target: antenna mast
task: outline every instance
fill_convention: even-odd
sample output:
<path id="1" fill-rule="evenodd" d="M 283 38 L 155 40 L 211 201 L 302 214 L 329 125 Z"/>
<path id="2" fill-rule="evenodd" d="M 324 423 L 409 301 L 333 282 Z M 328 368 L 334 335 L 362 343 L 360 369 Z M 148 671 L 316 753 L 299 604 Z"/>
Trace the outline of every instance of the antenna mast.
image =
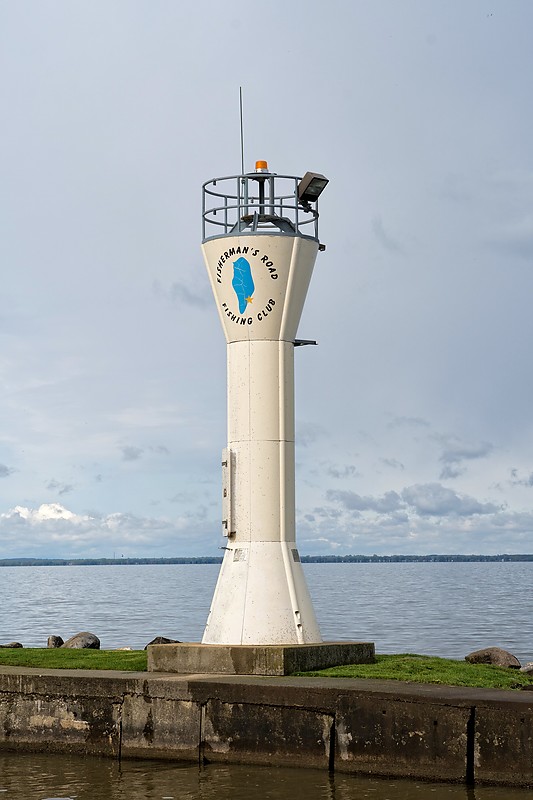
<path id="1" fill-rule="evenodd" d="M 243 126 L 243 106 L 242 85 L 239 88 L 239 96 L 240 118 L 240 134 L 241 156 L 241 175 L 244 175 L 244 149 Z"/>

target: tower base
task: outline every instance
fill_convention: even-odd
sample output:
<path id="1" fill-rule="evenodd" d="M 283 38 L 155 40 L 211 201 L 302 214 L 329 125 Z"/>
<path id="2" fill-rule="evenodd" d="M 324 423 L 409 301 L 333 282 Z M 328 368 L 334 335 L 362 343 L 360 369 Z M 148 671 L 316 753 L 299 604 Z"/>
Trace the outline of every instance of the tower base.
<path id="1" fill-rule="evenodd" d="M 375 645 L 370 642 L 325 642 L 316 644 L 276 645 L 216 645 L 193 643 L 183 643 L 154 645 L 148 646 L 148 672 L 157 672 L 191 674 L 263 675 L 272 676 L 281 676 L 295 673 L 325 669 L 329 667 L 352 664 L 375 663 Z"/>

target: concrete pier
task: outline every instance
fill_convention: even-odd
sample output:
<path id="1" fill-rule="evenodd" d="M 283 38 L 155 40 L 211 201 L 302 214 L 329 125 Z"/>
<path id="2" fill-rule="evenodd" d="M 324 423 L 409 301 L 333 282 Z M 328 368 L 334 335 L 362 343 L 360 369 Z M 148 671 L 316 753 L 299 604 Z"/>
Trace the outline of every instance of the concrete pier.
<path id="1" fill-rule="evenodd" d="M 533 693 L 447 687 L 386 681 L 287 677 L 261 677 L 211 676 L 71 670 L 48 670 L 0 667 L 0 750 L 75 752 L 122 758 L 133 757 L 310 767 L 362 774 L 472 783 L 533 786 Z"/>

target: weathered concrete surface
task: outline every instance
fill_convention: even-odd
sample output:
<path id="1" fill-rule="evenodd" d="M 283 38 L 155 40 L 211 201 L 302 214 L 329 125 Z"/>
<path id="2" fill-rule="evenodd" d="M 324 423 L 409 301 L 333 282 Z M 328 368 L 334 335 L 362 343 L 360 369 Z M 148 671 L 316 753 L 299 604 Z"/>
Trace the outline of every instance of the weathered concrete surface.
<path id="1" fill-rule="evenodd" d="M 418 700 L 395 699 L 390 696 L 379 696 L 359 697 L 355 703 L 352 695 L 340 695 L 338 703 L 336 717 L 336 734 L 335 765 L 338 770 L 378 775 L 413 776 L 412 764 L 416 764 L 416 778 L 430 778 L 446 776 L 449 781 L 467 782 L 467 726 L 470 715 L 470 708 L 459 705 L 438 705 Z"/>
<path id="2" fill-rule="evenodd" d="M 533 693 L 431 686 L 388 681 L 281 677 L 249 677 L 69 670 L 43 670 L 0 667 L 0 749 L 67 751 L 122 757 L 160 758 L 312 767 L 366 774 L 467 782 L 477 781 L 505 785 L 533 786 Z"/>
<path id="3" fill-rule="evenodd" d="M 314 710 L 279 706 L 260 706 L 250 703 L 229 704 L 220 700 L 210 700 L 206 706 L 203 730 L 202 755 L 205 761 L 216 761 L 294 766 L 296 756 L 299 766 L 328 769 L 334 716 Z"/>
<path id="4" fill-rule="evenodd" d="M 475 741 L 474 745 L 475 773 L 478 781 L 489 783 L 500 783 L 502 775 L 507 775 L 512 766 L 512 782 L 518 785 L 533 785 L 533 706 L 504 701 L 497 706 L 479 704 L 476 709 Z"/>
<path id="5" fill-rule="evenodd" d="M 187 700 L 154 696 L 149 689 L 144 695 L 132 694 L 125 695 L 122 711 L 122 727 L 121 754 L 126 757 L 132 756 L 146 758 L 173 758 L 181 760 L 199 760 L 200 734 L 202 710 L 200 705 Z"/>
<path id="6" fill-rule="evenodd" d="M 345 664 L 373 663 L 375 659 L 375 650 L 374 643 L 362 642 L 327 642 L 318 644 L 286 645 L 214 645 L 194 643 L 182 643 L 154 645 L 148 646 L 148 671 L 185 674 L 214 674 L 279 676 L 288 675 L 298 672 L 307 672 Z"/>

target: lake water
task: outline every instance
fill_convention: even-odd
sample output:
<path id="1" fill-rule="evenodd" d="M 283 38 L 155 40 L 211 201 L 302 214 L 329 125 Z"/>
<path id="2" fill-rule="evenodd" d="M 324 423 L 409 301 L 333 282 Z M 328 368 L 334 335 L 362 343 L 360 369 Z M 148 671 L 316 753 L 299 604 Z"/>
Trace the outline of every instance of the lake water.
<path id="1" fill-rule="evenodd" d="M 533 660 L 533 563 L 308 564 L 304 568 L 324 639 L 373 640 L 379 653 L 413 652 L 461 658 L 472 650 L 495 644 L 511 651 L 523 662 Z M 68 636 L 87 629 L 99 635 L 103 649 L 130 646 L 138 650 L 158 634 L 182 640 L 200 641 L 218 573 L 219 565 L 142 565 L 136 566 L 28 567 L 0 568 L 0 644 L 18 640 L 26 646 L 45 646 L 49 634 Z M 0 800 L 47 800 L 51 798 L 86 800 L 247 800 L 251 797 L 278 800 L 470 800 L 527 800 L 531 791 L 433 784 L 400 780 L 376 780 L 307 770 L 211 765 L 199 769 L 198 765 L 137 761 L 119 763 L 109 760 L 65 756 L 0 754 Z"/>
<path id="2" fill-rule="evenodd" d="M 335 800 L 525 800 L 532 796 L 529 790 L 488 787 L 468 788 L 460 785 L 425 783 L 419 781 L 363 778 L 337 773 L 333 776 L 324 771 L 226 765 L 210 765 L 199 769 L 198 765 L 148 761 L 125 761 L 120 764 L 113 760 L 47 755 L 5 755 L 0 754 L 0 798 L 7 800 Z"/>
<path id="3" fill-rule="evenodd" d="M 495 563 L 307 564 L 303 565 L 324 640 L 374 640 L 378 653 L 413 652 L 461 659 L 472 650 L 495 645 L 510 650 L 524 663 L 533 659 L 533 562 Z M 201 639 L 220 565 L 127 565 L 122 566 L 0 567 L 0 644 L 17 640 L 27 647 L 46 646 L 48 635 L 61 635 L 64 639 L 84 629 L 99 636 L 103 650 L 127 646 L 140 650 L 158 634 L 183 641 L 197 641 Z"/>

